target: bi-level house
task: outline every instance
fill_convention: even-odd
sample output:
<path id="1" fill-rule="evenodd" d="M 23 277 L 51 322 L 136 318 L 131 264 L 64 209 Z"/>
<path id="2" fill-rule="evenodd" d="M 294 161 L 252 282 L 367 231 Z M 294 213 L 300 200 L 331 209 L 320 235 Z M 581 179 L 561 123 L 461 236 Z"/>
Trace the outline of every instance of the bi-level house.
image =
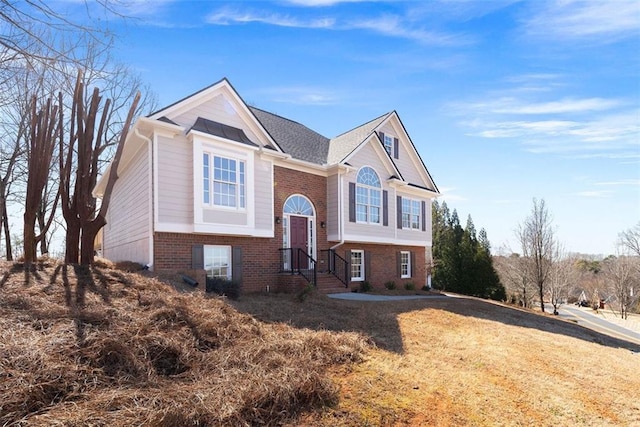
<path id="1" fill-rule="evenodd" d="M 197 271 L 208 276 L 238 280 L 244 293 L 303 286 L 307 281 L 326 289 L 351 288 L 366 280 L 375 288 L 393 280 L 399 287 L 411 281 L 418 289 L 426 284 L 428 264 L 431 258 L 431 201 L 440 193 L 395 110 L 333 138 L 326 137 L 299 123 L 246 104 L 228 81 L 222 80 L 146 117 L 138 119 L 127 137 L 101 243 L 104 256 L 114 261 L 136 261 L 156 270 Z M 109 168 L 94 191 L 100 198 Z"/>

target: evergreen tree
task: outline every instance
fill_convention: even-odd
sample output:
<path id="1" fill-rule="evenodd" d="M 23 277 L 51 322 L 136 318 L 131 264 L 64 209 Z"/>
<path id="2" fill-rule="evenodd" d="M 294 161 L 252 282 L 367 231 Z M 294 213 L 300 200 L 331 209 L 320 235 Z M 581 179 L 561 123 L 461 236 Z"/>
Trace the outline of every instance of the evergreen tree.
<path id="1" fill-rule="evenodd" d="M 481 229 L 477 236 L 474 222 L 469 214 L 465 228 L 460 225 L 458 214 L 455 208 L 451 215 L 445 201 L 440 206 L 437 202 L 432 204 L 433 226 L 433 252 L 434 260 L 433 285 L 437 288 L 463 294 L 499 300 L 506 300 L 506 293 L 493 266 L 493 262 L 490 251 L 490 244 L 485 230 Z"/>

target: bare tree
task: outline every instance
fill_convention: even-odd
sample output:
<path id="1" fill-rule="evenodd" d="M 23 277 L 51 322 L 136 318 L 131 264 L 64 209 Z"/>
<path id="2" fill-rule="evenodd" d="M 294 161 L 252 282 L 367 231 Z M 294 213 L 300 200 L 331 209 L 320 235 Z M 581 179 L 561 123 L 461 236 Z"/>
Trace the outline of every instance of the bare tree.
<path id="1" fill-rule="evenodd" d="M 29 265 L 35 261 L 37 243 L 46 237 L 46 233 L 53 220 L 55 210 L 54 206 L 49 217 L 43 224 L 39 234 L 34 233 L 38 209 L 42 202 L 43 192 L 49 178 L 49 172 L 52 162 L 54 150 L 56 146 L 56 139 L 60 136 L 63 121 L 61 107 L 63 94 L 59 94 L 59 105 L 54 105 L 49 98 L 46 104 L 40 111 L 36 111 L 37 99 L 33 97 L 28 155 L 28 174 L 25 204 L 23 238 L 25 264 Z M 56 204 L 58 199 L 56 195 Z"/>
<path id="2" fill-rule="evenodd" d="M 553 314 L 556 316 L 561 305 L 565 303 L 568 299 L 571 287 L 575 279 L 575 268 L 574 270 L 575 261 L 572 257 L 568 257 L 560 244 L 556 242 L 552 257 L 552 264 L 551 269 L 547 283 L 547 291 L 549 295 L 550 302 L 553 307 Z"/>
<path id="3" fill-rule="evenodd" d="M 527 261 L 527 270 L 533 283 L 535 283 L 540 301 L 540 307 L 543 313 L 545 310 L 544 303 L 545 285 L 549 277 L 553 262 L 554 248 L 554 232 L 552 228 L 552 220 L 545 203 L 544 199 L 538 200 L 534 198 L 531 213 L 518 228 L 517 232 L 517 236 L 520 242 L 523 256 Z"/>
<path id="4" fill-rule="evenodd" d="M 524 308 L 531 308 L 533 296 L 535 295 L 535 289 L 529 277 L 530 276 L 527 269 L 527 260 L 516 253 L 512 253 L 509 249 L 501 255 L 494 257 L 494 264 L 500 278 L 501 283 L 503 283 L 509 299 Z"/>
<path id="5" fill-rule="evenodd" d="M 634 257 L 623 255 L 615 257 L 608 257 L 603 264 L 605 274 L 607 282 L 618 303 L 621 316 L 623 319 L 627 319 L 628 310 L 634 305 L 638 298 L 640 291 L 640 287 L 638 284 L 638 260 Z"/>
<path id="6" fill-rule="evenodd" d="M 100 157 L 109 145 L 106 137 L 111 100 L 109 99 L 101 106 L 102 97 L 98 88 L 93 89 L 89 105 L 85 105 L 85 86 L 83 82 L 82 72 L 78 72 L 72 107 L 72 120 L 67 144 L 59 143 L 60 175 L 60 189 L 63 215 L 67 226 L 66 233 L 66 245 L 65 262 L 89 264 L 94 260 L 94 248 L 95 238 L 100 229 L 106 224 L 106 213 L 110 203 L 111 193 L 117 179 L 117 171 L 127 135 L 140 99 L 140 93 L 136 94 L 132 102 L 124 124 L 120 132 L 116 152 L 113 158 L 110 173 L 99 210 L 92 192 L 98 180 Z"/>
<path id="7" fill-rule="evenodd" d="M 640 221 L 635 226 L 619 234 L 619 245 L 631 252 L 636 256 L 640 257 Z"/>

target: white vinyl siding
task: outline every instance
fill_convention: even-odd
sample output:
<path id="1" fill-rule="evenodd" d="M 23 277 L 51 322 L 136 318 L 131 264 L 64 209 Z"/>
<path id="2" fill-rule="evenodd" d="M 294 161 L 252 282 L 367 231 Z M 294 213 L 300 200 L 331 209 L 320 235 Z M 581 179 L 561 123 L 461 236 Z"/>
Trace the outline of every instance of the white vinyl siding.
<path id="1" fill-rule="evenodd" d="M 337 173 L 336 175 L 332 175 L 327 178 L 327 218 L 326 223 L 327 235 L 329 240 L 339 240 L 338 210 L 339 188 L 338 190 L 339 180 Z M 344 193 L 344 197 L 343 206 L 346 205 L 348 210 L 348 193 Z M 348 221 L 348 216 L 344 218 Z"/>
<path id="2" fill-rule="evenodd" d="M 151 261 L 150 246 L 150 182 L 150 170 L 148 162 L 149 146 L 145 143 L 134 156 L 124 171 L 120 171 L 120 176 L 115 184 L 107 217 L 107 224 L 104 228 L 103 256 L 113 261 L 132 261 L 146 264 Z"/>
<path id="3" fill-rule="evenodd" d="M 257 144 L 260 141 L 253 130 L 238 113 L 234 105 L 226 95 L 220 94 L 212 99 L 199 105 L 185 113 L 172 117 L 171 120 L 183 126 L 188 129 L 195 123 L 198 117 L 200 117 L 219 122 L 243 130 L 249 139 Z"/>
<path id="4" fill-rule="evenodd" d="M 403 132 L 400 132 L 400 126 L 397 124 L 397 128 L 389 123 L 386 123 L 380 130 L 386 135 L 398 137 L 398 159 L 393 159 L 396 166 L 406 181 L 416 185 L 428 188 L 430 184 L 426 181 L 424 177 L 420 172 L 422 166 L 415 153 L 410 152 L 414 150 L 409 146 L 409 141 L 403 141 Z"/>
<path id="5" fill-rule="evenodd" d="M 171 139 L 159 135 L 157 156 L 158 162 L 158 219 L 159 223 L 180 224 L 193 224 L 193 179 L 192 150 L 191 143 L 182 137 Z"/>

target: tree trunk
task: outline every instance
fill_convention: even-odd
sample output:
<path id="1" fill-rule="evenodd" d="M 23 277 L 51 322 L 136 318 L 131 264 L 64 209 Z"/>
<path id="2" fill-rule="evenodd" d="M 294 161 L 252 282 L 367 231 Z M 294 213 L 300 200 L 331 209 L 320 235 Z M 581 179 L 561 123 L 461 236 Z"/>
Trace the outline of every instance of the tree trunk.
<path id="1" fill-rule="evenodd" d="M 5 235 L 5 239 L 6 261 L 13 261 L 12 246 L 11 238 L 6 207 L 5 204 L 3 215 L 3 226 Z"/>
<path id="2" fill-rule="evenodd" d="M 37 221 L 39 229 L 41 234 L 40 243 L 40 252 L 42 256 L 48 254 L 48 244 L 46 236 L 46 232 L 42 231 L 46 229 L 46 217 L 45 219 L 46 212 L 39 210 L 37 214 Z"/>
<path id="3" fill-rule="evenodd" d="M 24 248 L 24 252 L 23 256 L 25 265 L 30 265 L 36 261 L 36 243 L 35 228 L 35 213 L 27 211 L 24 215 L 24 236 L 23 240 Z"/>
<path id="4" fill-rule="evenodd" d="M 71 220 L 67 219 L 67 225 L 65 247 L 65 263 L 77 264 L 79 261 L 80 233 L 80 224 L 78 220 Z"/>
<path id="5" fill-rule="evenodd" d="M 544 292 L 543 285 L 541 284 L 538 285 L 539 291 L 539 293 L 541 310 L 544 314 L 545 311 L 544 300 Z"/>
<path id="6" fill-rule="evenodd" d="M 103 217 L 99 216 L 87 224 L 84 224 L 82 228 L 81 247 L 81 254 L 80 263 L 83 265 L 88 265 L 93 263 L 95 254 L 95 239 L 100 229 L 104 226 L 106 222 Z"/>

